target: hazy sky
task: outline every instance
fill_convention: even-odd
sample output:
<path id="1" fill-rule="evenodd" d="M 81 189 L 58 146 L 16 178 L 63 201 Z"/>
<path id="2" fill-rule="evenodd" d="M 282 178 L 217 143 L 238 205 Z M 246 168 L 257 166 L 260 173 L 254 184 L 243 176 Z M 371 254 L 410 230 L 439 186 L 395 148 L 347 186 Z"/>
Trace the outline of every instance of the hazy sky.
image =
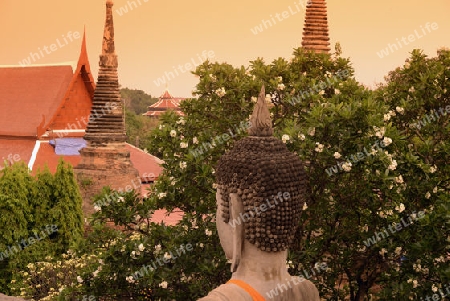
<path id="1" fill-rule="evenodd" d="M 124 87 L 141 89 L 155 96 L 161 95 L 166 86 L 157 79 L 164 78 L 174 96 L 189 97 L 198 80 L 187 70 L 186 63 L 198 64 L 203 60 L 202 53 L 214 61 L 227 62 L 236 66 L 247 65 L 250 60 L 263 56 L 267 63 L 278 57 L 290 58 L 293 49 L 301 45 L 302 32 L 304 20 L 303 0 L 280 0 L 274 1 L 238 0 L 217 1 L 211 0 L 172 1 L 140 0 L 115 0 L 114 11 L 116 50 L 119 57 L 119 82 Z M 403 64 L 410 51 L 415 48 L 423 49 L 429 56 L 435 56 L 439 47 L 450 47 L 450 0 L 382 0 L 374 1 L 352 0 L 328 0 L 327 4 L 332 50 L 336 42 L 340 42 L 344 57 L 350 57 L 356 71 L 357 79 L 370 86 L 377 82 L 382 81 L 387 72 Z M 105 0 L 50 0 L 34 1 L 0 0 L 0 35 L 2 42 L 0 49 L 0 65 L 17 65 L 25 60 L 35 64 L 51 64 L 77 60 L 82 39 L 76 33 L 81 35 L 86 25 L 88 53 L 95 79 L 98 71 L 98 56 L 100 52 L 105 14 Z M 269 21 L 273 16 L 277 24 L 267 24 L 257 35 L 251 31 L 264 20 Z M 286 11 L 281 21 L 275 17 L 277 13 L 281 14 Z M 388 54 L 380 59 L 382 48 Z M 184 65 L 181 72 L 177 65 Z"/>

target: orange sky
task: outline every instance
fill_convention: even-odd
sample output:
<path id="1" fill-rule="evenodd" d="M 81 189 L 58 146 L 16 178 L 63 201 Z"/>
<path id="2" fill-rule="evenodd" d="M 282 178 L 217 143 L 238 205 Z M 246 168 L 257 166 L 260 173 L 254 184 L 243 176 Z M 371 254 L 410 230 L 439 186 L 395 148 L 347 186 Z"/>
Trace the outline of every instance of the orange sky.
<path id="1" fill-rule="evenodd" d="M 240 0 L 214 1 L 208 0 L 172 1 L 138 0 L 115 0 L 114 11 L 116 38 L 116 50 L 119 57 L 119 82 L 124 87 L 141 89 L 155 96 L 162 94 L 166 84 L 155 84 L 167 72 L 174 72 L 175 78 L 166 80 L 173 95 L 189 97 L 198 80 L 184 68 L 176 74 L 173 68 L 193 61 L 199 64 L 203 50 L 213 56 L 212 61 L 228 62 L 236 66 L 248 65 L 248 61 L 262 56 L 268 62 L 279 56 L 289 58 L 294 47 L 300 46 L 304 19 L 303 0 L 280 0 L 274 1 Z M 328 0 L 327 4 L 332 48 L 336 42 L 341 42 L 344 56 L 350 58 L 356 70 L 357 79 L 370 86 L 377 82 L 382 81 L 387 72 L 402 64 L 412 49 L 417 48 L 423 49 L 427 55 L 434 56 L 439 47 L 450 47 L 450 0 L 380 0 L 376 1 L 346 0 Z M 26 58 L 36 64 L 50 64 L 77 60 L 82 38 L 68 38 L 69 32 L 81 34 L 86 24 L 88 52 L 95 79 L 97 74 L 98 56 L 100 52 L 105 14 L 105 0 L 79 0 L 75 1 L 55 0 L 32 1 L 0 0 L 0 35 L 2 42 L 0 49 L 0 65 L 17 65 Z M 283 11 L 287 11 L 286 18 L 255 35 L 251 29 Z M 402 47 L 381 59 L 377 54 L 389 44 L 401 43 Z M 401 42 L 402 37 L 408 38 L 409 34 L 415 36 L 413 42 Z M 127 6 L 129 11 L 121 15 L 116 11 Z M 427 23 L 436 23 L 434 29 L 424 29 Z M 39 54 L 42 50 L 42 57 L 29 57 L 31 52 Z M 133 1 L 138 6 L 130 10 Z"/>

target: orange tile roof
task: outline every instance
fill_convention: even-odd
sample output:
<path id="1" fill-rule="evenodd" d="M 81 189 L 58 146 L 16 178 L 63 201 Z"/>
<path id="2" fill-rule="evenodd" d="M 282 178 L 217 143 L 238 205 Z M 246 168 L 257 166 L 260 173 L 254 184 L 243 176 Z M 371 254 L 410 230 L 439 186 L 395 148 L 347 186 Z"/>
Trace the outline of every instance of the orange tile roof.
<path id="1" fill-rule="evenodd" d="M 4 139 L 0 138 L 0 169 L 4 168 L 4 160 L 8 160 L 9 164 L 13 163 L 18 160 L 20 161 L 24 161 L 28 163 L 31 157 L 36 141 L 34 140 L 26 140 L 8 139 Z"/>
<path id="2" fill-rule="evenodd" d="M 34 161 L 31 167 L 34 173 L 39 169 L 43 170 L 46 165 L 47 165 L 51 173 L 55 173 L 60 158 L 62 158 L 73 166 L 76 166 L 81 160 L 81 156 L 77 155 L 70 156 L 64 155 L 66 156 L 57 155 L 53 146 L 49 144 L 49 141 L 42 141 L 19 139 L 0 139 L 0 170 L 4 165 L 4 158 L 12 163 L 15 161 L 23 161 L 28 165 L 32 157 L 32 153 L 35 148 L 36 144 L 39 144 L 39 148 Z M 138 169 L 142 182 L 146 183 L 155 181 L 159 176 L 163 169 L 160 165 L 162 161 L 156 157 L 141 150 L 129 144 L 126 144 L 127 148 L 130 152 L 130 158 L 134 166 Z M 143 192 L 148 193 L 144 188 Z"/>
<path id="3" fill-rule="evenodd" d="M 159 177 L 163 169 L 160 164 L 164 162 L 156 157 L 132 145 L 126 144 L 127 148 L 130 152 L 130 158 L 134 166 L 139 172 L 140 177 L 142 182 L 152 182 Z"/>
<path id="4" fill-rule="evenodd" d="M 71 66 L 31 66 L 29 67 L 0 67 L 0 110 L 1 114 L 0 123 L 0 136 L 29 137 L 37 137 L 37 127 L 42 126 L 52 118 L 55 111 L 58 107 L 64 96 L 73 76 L 73 71 Z"/>
<path id="5" fill-rule="evenodd" d="M 64 161 L 69 163 L 73 166 L 77 165 L 81 159 L 81 156 L 71 155 L 73 156 L 67 156 L 57 155 L 53 146 L 48 143 L 48 141 L 41 141 L 40 144 L 39 150 L 37 154 L 36 159 L 33 165 L 33 173 L 37 172 L 39 169 L 43 170 L 47 165 L 51 173 L 55 173 L 60 159 L 62 157 Z"/>
<path id="6" fill-rule="evenodd" d="M 167 89 L 166 89 L 164 93 L 159 97 L 159 101 L 149 106 L 148 111 L 142 115 L 149 116 L 158 116 L 162 114 L 166 111 L 168 110 L 172 110 L 176 111 L 178 115 L 183 115 L 183 114 L 180 110 L 179 106 L 181 101 L 182 101 L 186 98 L 177 98 L 173 97 Z"/>

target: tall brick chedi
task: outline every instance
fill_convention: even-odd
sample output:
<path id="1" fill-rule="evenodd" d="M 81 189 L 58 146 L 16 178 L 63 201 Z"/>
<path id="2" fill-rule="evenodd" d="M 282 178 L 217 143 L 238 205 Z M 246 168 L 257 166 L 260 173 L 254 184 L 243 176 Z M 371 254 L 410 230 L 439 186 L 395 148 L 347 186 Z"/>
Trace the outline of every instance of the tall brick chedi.
<path id="1" fill-rule="evenodd" d="M 309 0 L 307 4 L 305 22 L 304 30 L 303 32 L 302 47 L 307 50 L 314 51 L 320 53 L 330 53 L 330 47 L 328 27 L 326 0 Z"/>
<path id="2" fill-rule="evenodd" d="M 126 147 L 126 135 L 123 104 L 120 95 L 117 70 L 118 64 L 117 54 L 115 54 L 112 0 L 107 0 L 106 5 L 106 17 L 101 56 L 100 54 L 98 78 L 94 93 L 92 109 L 84 138 L 87 142 L 87 146 L 80 151 L 81 161 L 75 168 L 75 173 L 84 193 L 84 199 L 83 210 L 88 214 L 93 212 L 92 196 L 100 192 L 103 186 L 109 186 L 114 189 L 124 191 L 133 189 L 140 190 L 139 173 L 130 160 L 130 154 Z"/>

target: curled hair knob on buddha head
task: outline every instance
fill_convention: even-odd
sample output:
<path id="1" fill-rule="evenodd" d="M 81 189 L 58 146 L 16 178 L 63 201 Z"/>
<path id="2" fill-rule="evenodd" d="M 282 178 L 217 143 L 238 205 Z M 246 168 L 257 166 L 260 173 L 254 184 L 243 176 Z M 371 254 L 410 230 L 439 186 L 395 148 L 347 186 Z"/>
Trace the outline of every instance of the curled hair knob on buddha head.
<path id="1" fill-rule="evenodd" d="M 257 102 L 254 108 L 253 113 L 250 120 L 252 126 L 248 130 L 249 135 L 251 136 L 264 137 L 268 137 L 273 136 L 272 122 L 270 117 L 270 113 L 267 106 L 265 102 L 265 86 L 263 85 L 260 92 Z"/>

